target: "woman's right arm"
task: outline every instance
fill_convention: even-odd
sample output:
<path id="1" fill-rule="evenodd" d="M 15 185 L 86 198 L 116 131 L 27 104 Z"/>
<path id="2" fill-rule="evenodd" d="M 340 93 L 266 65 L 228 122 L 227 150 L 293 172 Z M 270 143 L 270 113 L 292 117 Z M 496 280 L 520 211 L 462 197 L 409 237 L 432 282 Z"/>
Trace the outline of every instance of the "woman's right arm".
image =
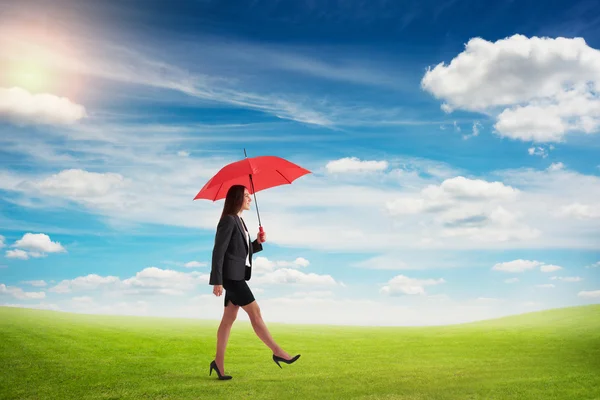
<path id="1" fill-rule="evenodd" d="M 226 215 L 219 221 L 215 237 L 215 242 L 212 254 L 212 264 L 209 285 L 223 285 L 223 266 L 225 253 L 231 238 L 233 229 L 235 223 L 232 216 Z"/>

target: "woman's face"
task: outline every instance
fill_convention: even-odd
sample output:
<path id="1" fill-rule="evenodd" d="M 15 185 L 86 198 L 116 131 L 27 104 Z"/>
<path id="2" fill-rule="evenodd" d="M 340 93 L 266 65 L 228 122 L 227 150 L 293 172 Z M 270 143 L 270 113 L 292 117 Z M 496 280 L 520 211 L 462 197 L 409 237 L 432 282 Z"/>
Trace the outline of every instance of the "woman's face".
<path id="1" fill-rule="evenodd" d="M 242 208 L 244 210 L 250 210 L 251 196 L 248 190 L 246 189 L 244 189 L 244 200 Z"/>

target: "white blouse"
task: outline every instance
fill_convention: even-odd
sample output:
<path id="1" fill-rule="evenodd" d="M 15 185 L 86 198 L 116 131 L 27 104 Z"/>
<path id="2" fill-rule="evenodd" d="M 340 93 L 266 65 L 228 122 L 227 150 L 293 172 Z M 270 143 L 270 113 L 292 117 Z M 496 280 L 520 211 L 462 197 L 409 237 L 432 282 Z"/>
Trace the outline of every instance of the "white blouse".
<path id="1" fill-rule="evenodd" d="M 248 245 L 248 251 L 246 257 L 246 266 L 250 267 L 249 252 L 249 248 L 251 244 L 250 243 L 250 239 L 248 231 L 245 228 L 244 230 L 245 234 Z M 244 226 L 245 226 L 244 222 L 243 225 Z"/>

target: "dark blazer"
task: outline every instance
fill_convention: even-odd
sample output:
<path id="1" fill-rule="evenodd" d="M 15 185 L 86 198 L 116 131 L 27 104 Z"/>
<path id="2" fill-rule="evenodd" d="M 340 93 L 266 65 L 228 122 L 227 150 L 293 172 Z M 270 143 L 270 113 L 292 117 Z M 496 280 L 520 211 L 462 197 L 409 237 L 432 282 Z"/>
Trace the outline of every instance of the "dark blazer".
<path id="1" fill-rule="evenodd" d="M 223 285 L 224 279 L 235 280 L 250 280 L 251 276 L 252 257 L 254 253 L 260 252 L 263 248 L 261 243 L 257 240 L 252 241 L 249 249 L 244 231 L 248 229 L 238 215 L 226 215 L 221 218 L 218 224 L 215 238 L 215 242 L 212 254 L 212 264 L 209 285 Z M 246 267 L 246 257 L 247 253 L 250 261 L 250 267 Z"/>

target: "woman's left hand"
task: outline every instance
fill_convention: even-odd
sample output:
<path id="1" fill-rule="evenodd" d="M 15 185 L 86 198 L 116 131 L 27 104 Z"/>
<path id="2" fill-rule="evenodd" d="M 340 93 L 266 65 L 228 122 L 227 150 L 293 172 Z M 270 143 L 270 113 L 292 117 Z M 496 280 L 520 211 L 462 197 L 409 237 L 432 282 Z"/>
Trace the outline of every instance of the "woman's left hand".
<path id="1" fill-rule="evenodd" d="M 259 243 L 263 243 L 266 242 L 266 234 L 263 230 L 262 234 L 259 232 L 257 236 Z"/>

